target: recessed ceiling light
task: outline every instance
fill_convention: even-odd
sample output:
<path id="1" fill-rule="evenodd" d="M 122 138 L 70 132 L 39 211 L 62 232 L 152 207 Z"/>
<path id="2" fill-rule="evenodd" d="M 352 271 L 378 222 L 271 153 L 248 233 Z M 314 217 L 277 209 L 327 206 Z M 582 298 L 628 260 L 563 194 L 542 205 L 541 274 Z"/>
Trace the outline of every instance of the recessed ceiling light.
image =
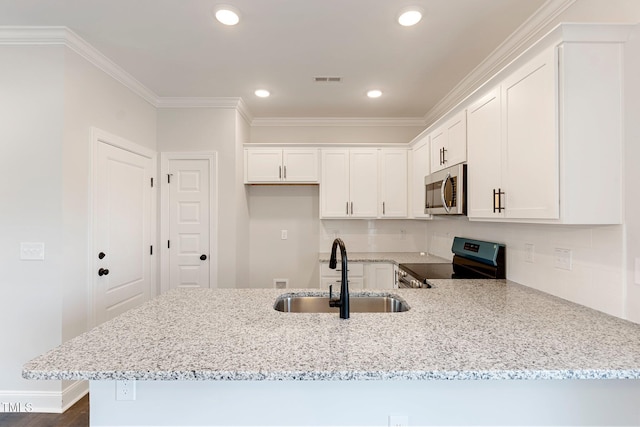
<path id="1" fill-rule="evenodd" d="M 267 90 L 263 89 L 259 89 L 254 92 L 254 94 L 257 96 L 263 98 L 269 97 L 270 96 L 270 92 Z"/>
<path id="2" fill-rule="evenodd" d="M 408 8 L 410 9 L 405 9 L 401 11 L 398 17 L 398 23 L 403 26 L 412 26 L 418 23 L 422 18 L 422 11 L 418 8 Z"/>
<path id="3" fill-rule="evenodd" d="M 225 5 L 218 5 L 215 10 L 215 16 L 217 20 L 221 23 L 225 25 L 231 26 L 235 25 L 239 22 L 240 16 L 239 11 L 235 8 L 231 6 Z"/>
<path id="4" fill-rule="evenodd" d="M 379 98 L 382 94 L 383 93 L 379 90 L 370 90 L 367 92 L 367 96 L 370 98 Z"/>

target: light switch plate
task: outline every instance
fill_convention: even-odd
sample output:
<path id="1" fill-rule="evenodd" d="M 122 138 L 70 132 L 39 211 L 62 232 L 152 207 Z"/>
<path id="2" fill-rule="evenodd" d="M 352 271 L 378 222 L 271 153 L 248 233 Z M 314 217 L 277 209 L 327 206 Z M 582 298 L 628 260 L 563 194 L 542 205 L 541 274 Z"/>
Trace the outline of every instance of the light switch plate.
<path id="1" fill-rule="evenodd" d="M 571 271 L 572 269 L 572 251 L 569 249 L 555 248 L 554 253 L 554 264 L 555 268 Z"/>
<path id="2" fill-rule="evenodd" d="M 535 258 L 534 254 L 535 252 L 535 248 L 533 244 L 529 243 L 525 243 L 524 246 L 525 257 L 525 261 L 529 263 L 533 263 L 535 262 Z"/>
<path id="3" fill-rule="evenodd" d="M 40 242 L 21 242 L 20 247 L 20 260 L 44 260 L 44 243 Z"/>

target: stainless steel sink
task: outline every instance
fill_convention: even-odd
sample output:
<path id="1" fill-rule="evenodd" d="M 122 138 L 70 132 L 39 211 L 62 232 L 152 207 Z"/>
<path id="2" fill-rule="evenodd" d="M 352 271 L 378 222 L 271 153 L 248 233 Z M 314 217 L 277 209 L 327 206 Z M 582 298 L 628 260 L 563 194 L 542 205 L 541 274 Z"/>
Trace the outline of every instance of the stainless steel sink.
<path id="1" fill-rule="evenodd" d="M 339 307 L 329 307 L 329 296 L 310 296 L 288 295 L 281 295 L 276 301 L 273 308 L 278 311 L 292 313 L 338 313 Z M 404 312 L 410 309 L 409 305 L 403 300 L 391 295 L 377 295 L 373 296 L 369 295 L 350 295 L 350 312 L 377 313 L 387 313 Z"/>

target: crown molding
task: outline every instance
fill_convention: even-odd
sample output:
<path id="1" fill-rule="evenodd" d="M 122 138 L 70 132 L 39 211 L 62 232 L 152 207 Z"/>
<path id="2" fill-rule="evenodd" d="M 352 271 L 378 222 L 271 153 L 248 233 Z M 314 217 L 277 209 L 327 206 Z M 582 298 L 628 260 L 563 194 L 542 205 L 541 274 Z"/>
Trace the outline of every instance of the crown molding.
<path id="1" fill-rule="evenodd" d="M 419 117 L 391 118 L 362 117 L 348 118 L 328 118 L 296 117 L 283 118 L 273 117 L 271 118 L 266 117 L 262 118 L 254 118 L 251 123 L 252 127 L 353 127 L 368 126 L 391 127 L 408 127 L 412 126 L 419 127 L 424 127 L 425 123 L 424 119 Z"/>
<path id="2" fill-rule="evenodd" d="M 157 95 L 87 42 L 67 27 L 23 27 L 11 26 L 9 27 L 0 27 L 0 44 L 7 45 L 64 45 L 122 84 L 149 103 L 155 106 L 158 99 Z"/>
<path id="3" fill-rule="evenodd" d="M 424 116 L 425 123 L 430 125 L 461 102 L 486 81 L 500 70 L 515 56 L 539 36 L 540 32 L 550 25 L 561 13 L 574 4 L 577 0 L 548 0 L 530 17 L 476 67 Z"/>
<path id="4" fill-rule="evenodd" d="M 159 108 L 202 108 L 225 109 L 235 109 L 248 123 L 252 123 L 253 117 L 251 113 L 243 99 L 239 97 L 162 97 L 157 100 L 156 107 Z"/>

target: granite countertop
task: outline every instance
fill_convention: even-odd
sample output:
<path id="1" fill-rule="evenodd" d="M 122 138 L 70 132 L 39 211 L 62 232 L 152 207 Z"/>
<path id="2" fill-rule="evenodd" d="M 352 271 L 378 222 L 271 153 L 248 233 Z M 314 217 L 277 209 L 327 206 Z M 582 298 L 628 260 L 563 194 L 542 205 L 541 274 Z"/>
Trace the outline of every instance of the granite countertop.
<path id="1" fill-rule="evenodd" d="M 369 263 L 376 262 L 384 262 L 397 264 L 410 263 L 447 263 L 452 261 L 443 258 L 421 252 L 348 252 L 347 257 L 349 262 L 365 262 Z M 319 261 L 328 263 L 330 259 L 330 253 L 319 253 Z"/>
<path id="2" fill-rule="evenodd" d="M 26 379 L 101 380 L 128 379 L 151 380 L 339 380 L 526 379 L 583 379 L 640 378 L 640 326 L 523 286 L 502 280 L 435 280 L 433 289 L 401 289 L 375 293 L 398 295 L 410 305 L 410 311 L 399 313 L 352 313 L 350 319 L 344 321 L 336 314 L 281 313 L 273 309 L 274 301 L 284 291 L 272 289 L 185 289 L 171 291 L 87 332 L 32 360 L 24 366 L 23 375 Z M 298 290 L 305 294 L 319 294 L 311 290 Z"/>

